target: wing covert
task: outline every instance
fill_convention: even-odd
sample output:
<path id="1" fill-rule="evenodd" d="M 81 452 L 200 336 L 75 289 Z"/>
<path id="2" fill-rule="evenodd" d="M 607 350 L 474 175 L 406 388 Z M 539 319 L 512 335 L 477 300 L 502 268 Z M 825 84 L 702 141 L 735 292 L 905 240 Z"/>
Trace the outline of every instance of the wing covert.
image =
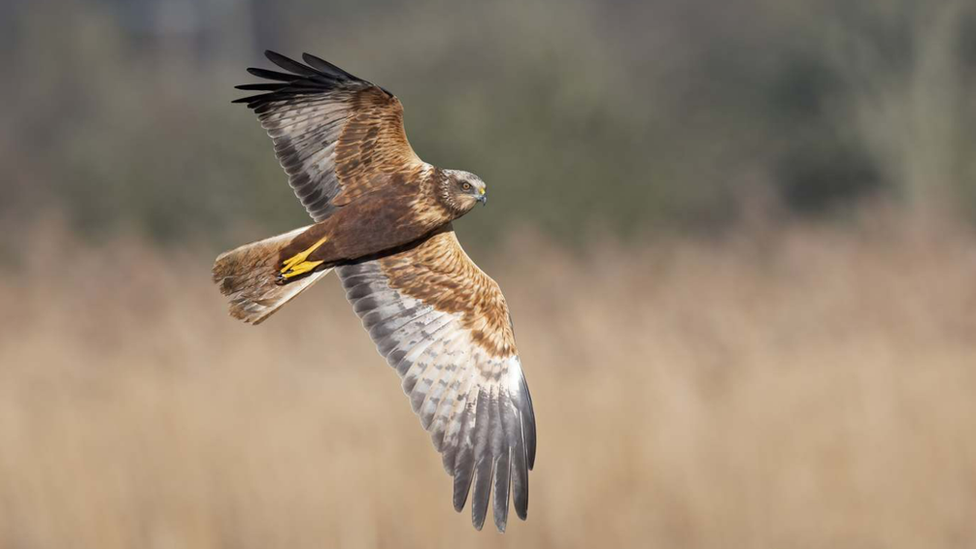
<path id="1" fill-rule="evenodd" d="M 453 502 L 456 510 L 461 511 L 470 492 L 473 525 L 482 528 L 492 492 L 494 521 L 500 532 L 505 530 L 511 493 L 517 515 L 525 520 L 528 503 L 528 472 L 534 465 L 536 443 L 535 422 L 531 399 L 515 346 L 507 305 L 496 283 L 483 273 L 463 252 L 450 226 L 424 240 L 391 254 L 335 268 L 350 301 L 378 349 L 402 379 L 402 387 L 443 460 L 444 467 L 454 478 Z"/>

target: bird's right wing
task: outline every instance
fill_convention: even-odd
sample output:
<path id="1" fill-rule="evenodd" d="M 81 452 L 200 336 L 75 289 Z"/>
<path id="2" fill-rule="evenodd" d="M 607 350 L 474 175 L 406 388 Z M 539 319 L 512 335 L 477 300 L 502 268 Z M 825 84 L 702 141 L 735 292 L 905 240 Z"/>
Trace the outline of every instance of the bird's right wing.
<path id="1" fill-rule="evenodd" d="M 336 267 L 349 299 L 380 352 L 402 379 L 402 386 L 422 424 L 431 435 L 435 447 L 442 455 L 444 467 L 454 478 L 453 503 L 459 512 L 472 491 L 472 523 L 480 530 L 486 518 L 490 493 L 494 493 L 494 520 L 498 530 L 505 530 L 511 489 L 518 517 L 525 519 L 528 505 L 528 472 L 534 465 L 536 442 L 535 419 L 530 396 L 516 349 L 508 308 L 497 284 L 476 266 L 462 250 L 451 227 L 447 227 L 429 238 L 388 255 Z"/>
<path id="2" fill-rule="evenodd" d="M 244 90 L 257 90 L 265 93 L 235 100 L 253 109 L 274 143 L 275 153 L 297 196 L 315 221 L 324 220 L 339 207 L 384 185 L 416 182 L 427 166 L 415 153 L 407 140 L 403 125 L 403 112 L 401 102 L 386 90 L 354 76 L 328 62 L 309 54 L 303 54 L 304 64 L 267 50 L 267 58 L 287 72 L 248 68 L 251 74 L 272 82 L 237 86 Z"/>

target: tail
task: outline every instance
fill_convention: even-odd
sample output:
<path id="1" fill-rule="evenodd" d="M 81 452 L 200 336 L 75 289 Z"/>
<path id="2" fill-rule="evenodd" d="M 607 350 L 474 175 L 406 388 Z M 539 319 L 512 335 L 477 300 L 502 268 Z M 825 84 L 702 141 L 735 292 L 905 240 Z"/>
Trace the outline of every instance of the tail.
<path id="1" fill-rule="evenodd" d="M 290 282 L 282 284 L 279 269 L 279 253 L 296 237 L 309 228 L 304 227 L 287 233 L 240 247 L 222 254 L 216 259 L 213 269 L 213 278 L 222 294 L 230 298 L 229 313 L 234 317 L 249 323 L 258 324 L 332 270 L 328 269 L 316 271 Z"/>

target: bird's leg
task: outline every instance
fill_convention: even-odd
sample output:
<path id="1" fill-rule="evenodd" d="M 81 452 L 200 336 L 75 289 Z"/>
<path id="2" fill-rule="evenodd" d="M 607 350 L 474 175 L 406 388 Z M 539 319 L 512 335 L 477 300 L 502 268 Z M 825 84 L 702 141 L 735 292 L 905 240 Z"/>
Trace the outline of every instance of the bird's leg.
<path id="1" fill-rule="evenodd" d="M 305 250 L 283 261 L 282 266 L 278 274 L 278 281 L 281 283 L 309 272 L 313 270 L 324 262 L 324 260 L 314 261 L 307 261 L 307 258 L 326 241 L 328 237 L 323 237 L 314 244 Z"/>

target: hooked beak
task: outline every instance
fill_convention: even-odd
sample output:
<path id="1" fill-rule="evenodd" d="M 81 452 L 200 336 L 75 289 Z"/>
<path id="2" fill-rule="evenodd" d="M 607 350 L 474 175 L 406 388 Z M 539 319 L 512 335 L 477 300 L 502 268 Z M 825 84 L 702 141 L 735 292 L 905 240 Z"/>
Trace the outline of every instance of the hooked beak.
<path id="1" fill-rule="evenodd" d="M 485 189 L 480 189 L 480 193 L 477 199 L 483 206 L 487 204 L 487 195 L 485 191 Z"/>

